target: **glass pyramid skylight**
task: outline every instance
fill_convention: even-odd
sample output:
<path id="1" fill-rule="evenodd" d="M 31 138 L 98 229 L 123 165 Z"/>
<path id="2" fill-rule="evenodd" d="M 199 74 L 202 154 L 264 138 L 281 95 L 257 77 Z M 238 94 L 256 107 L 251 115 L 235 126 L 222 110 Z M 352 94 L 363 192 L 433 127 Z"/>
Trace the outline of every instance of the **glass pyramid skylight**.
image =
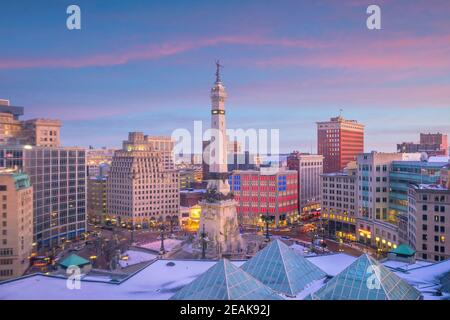
<path id="1" fill-rule="evenodd" d="M 414 288 L 402 279 L 382 265 L 378 263 L 375 259 L 366 254 L 362 255 L 350 265 L 340 273 L 329 281 L 321 288 L 310 296 L 309 299 L 320 300 L 416 300 L 421 299 L 421 293 Z"/>
<path id="2" fill-rule="evenodd" d="M 241 268 L 266 285 L 278 292 L 293 296 L 299 293 L 309 284 L 326 276 L 325 272 L 309 261 L 296 253 L 280 240 L 275 240 L 262 250 L 258 252 L 255 256 L 242 265 Z"/>
<path id="3" fill-rule="evenodd" d="M 231 263 L 229 260 L 221 260 L 196 279 L 184 287 L 170 298 L 172 300 L 282 300 L 281 296 L 277 295 L 274 291 Z"/>

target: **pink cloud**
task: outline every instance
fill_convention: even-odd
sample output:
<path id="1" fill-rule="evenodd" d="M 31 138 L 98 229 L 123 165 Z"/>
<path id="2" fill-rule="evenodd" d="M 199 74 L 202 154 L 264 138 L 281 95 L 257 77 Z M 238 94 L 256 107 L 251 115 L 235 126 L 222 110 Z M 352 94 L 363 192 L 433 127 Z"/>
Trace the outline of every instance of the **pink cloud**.
<path id="1" fill-rule="evenodd" d="M 328 44 L 313 40 L 291 39 L 283 38 L 279 39 L 275 38 L 267 38 L 253 35 L 247 36 L 233 36 L 221 36 L 212 38 L 196 39 L 185 41 L 161 43 L 135 47 L 128 51 L 108 53 L 103 53 L 80 57 L 29 58 L 11 59 L 3 58 L 0 62 L 0 69 L 37 68 L 74 68 L 91 67 L 95 66 L 99 67 L 121 65 L 134 61 L 141 60 L 152 60 L 166 57 L 197 49 L 222 45 L 245 45 L 268 46 L 293 47 L 311 49 L 325 48 Z"/>

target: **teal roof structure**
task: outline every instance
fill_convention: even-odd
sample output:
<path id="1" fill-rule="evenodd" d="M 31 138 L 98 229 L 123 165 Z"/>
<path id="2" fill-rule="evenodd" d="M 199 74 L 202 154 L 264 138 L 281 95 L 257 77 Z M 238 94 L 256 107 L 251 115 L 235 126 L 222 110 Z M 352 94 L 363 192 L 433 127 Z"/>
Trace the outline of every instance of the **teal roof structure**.
<path id="1" fill-rule="evenodd" d="M 90 261 L 87 260 L 75 254 L 71 254 L 71 255 L 64 259 L 58 264 L 62 266 L 62 267 L 67 268 L 73 265 L 80 267 L 84 266 L 85 265 L 90 264 Z"/>
<path id="2" fill-rule="evenodd" d="M 336 276 L 330 280 L 320 289 L 307 298 L 317 300 L 418 300 L 422 298 L 420 292 L 368 255 L 362 255 L 349 266 Z"/>
<path id="3" fill-rule="evenodd" d="M 294 296 L 300 292 L 311 283 L 315 281 L 326 277 L 326 273 L 311 262 L 296 253 L 280 240 L 275 240 L 240 267 L 245 271 L 269 287 L 276 291 L 290 296 Z"/>
<path id="4" fill-rule="evenodd" d="M 232 264 L 229 260 L 222 259 L 201 275 L 172 296 L 169 300 L 282 300 L 282 297 L 244 271 Z"/>
<path id="5" fill-rule="evenodd" d="M 390 253 L 393 253 L 398 255 L 407 256 L 412 256 L 417 252 L 414 250 L 409 246 L 405 244 L 401 244 L 396 248 L 390 251 Z"/>

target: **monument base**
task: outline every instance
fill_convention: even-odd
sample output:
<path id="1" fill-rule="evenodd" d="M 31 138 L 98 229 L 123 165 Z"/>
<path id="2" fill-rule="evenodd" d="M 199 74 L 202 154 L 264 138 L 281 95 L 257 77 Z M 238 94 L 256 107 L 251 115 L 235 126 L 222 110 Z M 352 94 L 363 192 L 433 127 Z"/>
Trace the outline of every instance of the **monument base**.
<path id="1" fill-rule="evenodd" d="M 228 199 L 226 200 L 220 200 L 211 202 L 207 200 L 202 201 L 200 204 L 202 208 L 200 222 L 199 235 L 203 230 L 203 226 L 208 239 L 207 243 L 208 251 L 214 250 L 218 257 L 238 255 L 243 252 L 244 247 L 239 228 L 236 209 L 236 202 L 232 199 Z"/>

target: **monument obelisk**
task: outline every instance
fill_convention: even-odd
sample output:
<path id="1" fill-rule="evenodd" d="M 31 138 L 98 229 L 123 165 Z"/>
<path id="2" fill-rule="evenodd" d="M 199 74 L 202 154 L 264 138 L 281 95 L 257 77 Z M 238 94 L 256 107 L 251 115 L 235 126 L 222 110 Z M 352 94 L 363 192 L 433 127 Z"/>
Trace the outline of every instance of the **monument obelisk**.
<path id="1" fill-rule="evenodd" d="M 206 234 L 209 241 L 208 244 L 209 251 L 215 252 L 220 257 L 226 255 L 230 256 L 239 253 L 242 247 L 242 240 L 240 235 L 235 201 L 228 182 L 227 149 L 226 121 L 225 110 L 226 91 L 221 81 L 220 74 L 221 64 L 216 60 L 216 80 L 211 90 L 211 140 L 206 152 L 209 152 L 209 179 L 205 199 L 200 203 L 202 208 L 200 220 L 200 229 L 204 228 Z"/>

